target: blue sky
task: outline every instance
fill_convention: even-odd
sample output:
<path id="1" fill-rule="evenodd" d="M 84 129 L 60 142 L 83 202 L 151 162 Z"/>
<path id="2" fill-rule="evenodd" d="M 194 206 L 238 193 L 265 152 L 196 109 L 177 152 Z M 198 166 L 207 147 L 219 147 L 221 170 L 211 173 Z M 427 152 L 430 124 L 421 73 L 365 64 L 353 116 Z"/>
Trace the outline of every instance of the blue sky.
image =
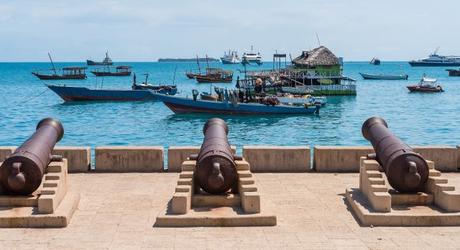
<path id="1" fill-rule="evenodd" d="M 14 1 L 0 0 L 0 61 L 46 61 L 49 50 L 56 61 L 81 61 L 89 58 L 101 60 L 107 49 L 115 61 L 151 61 L 163 57 L 193 57 L 197 54 L 218 57 L 226 50 L 230 48 L 243 52 L 253 45 L 268 61 L 276 50 L 297 55 L 303 50 L 318 46 L 315 33 L 319 34 L 321 43 L 346 60 L 368 60 L 374 56 L 387 60 L 405 60 L 423 57 L 439 46 L 441 54 L 460 54 L 460 38 L 458 13 L 460 6 L 459 0 L 432 1 L 424 0 L 419 1 L 387 0 L 383 1 L 361 0 L 277 0 L 254 1 L 246 0 L 218 1 L 214 0 L 122 1 L 81 0 L 77 1 Z"/>

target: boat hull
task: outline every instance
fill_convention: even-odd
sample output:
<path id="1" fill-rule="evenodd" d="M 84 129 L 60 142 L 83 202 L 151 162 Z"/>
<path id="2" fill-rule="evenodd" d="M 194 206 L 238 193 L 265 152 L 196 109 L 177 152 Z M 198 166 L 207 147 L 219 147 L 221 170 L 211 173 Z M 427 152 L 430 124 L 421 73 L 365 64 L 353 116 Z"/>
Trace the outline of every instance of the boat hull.
<path id="1" fill-rule="evenodd" d="M 425 87 L 421 87 L 417 85 L 411 85 L 407 87 L 410 92 L 417 92 L 430 93 L 443 92 L 443 89 L 441 87 L 431 88 Z"/>
<path id="2" fill-rule="evenodd" d="M 414 61 L 410 61 L 409 64 L 414 67 L 439 67 L 456 66 L 460 66 L 460 62 L 430 62 Z"/>
<path id="3" fill-rule="evenodd" d="M 449 76 L 460 76 L 460 70 L 448 69 L 447 71 L 449 72 Z"/>
<path id="4" fill-rule="evenodd" d="M 50 75 L 35 73 L 31 73 L 41 80 L 82 80 L 86 79 L 86 74 L 68 75 Z"/>
<path id="5" fill-rule="evenodd" d="M 267 114 L 310 114 L 319 113 L 320 105 L 306 107 L 281 105 L 272 106 L 260 104 L 248 103 L 241 103 L 233 104 L 229 102 L 222 102 L 199 100 L 194 100 L 181 97 L 176 97 L 152 93 L 156 98 L 162 102 L 175 113 L 179 114 L 190 113 L 226 114 L 256 115 Z"/>
<path id="6" fill-rule="evenodd" d="M 45 85 L 50 89 L 67 102 L 74 101 L 139 101 L 154 100 L 155 98 L 150 90 L 100 90 L 90 89 L 83 87 L 72 87 L 53 85 Z"/>
<path id="7" fill-rule="evenodd" d="M 375 75 L 362 73 L 358 73 L 364 78 L 362 79 L 371 80 L 406 80 L 408 79 L 408 75 Z"/>
<path id="8" fill-rule="evenodd" d="M 196 75 L 195 78 L 196 79 L 198 83 L 228 83 L 232 82 L 233 78 L 233 76 L 225 77 L 226 78 L 215 77 L 211 77 L 203 75 Z"/>
<path id="9" fill-rule="evenodd" d="M 93 73 L 94 75 L 99 77 L 104 76 L 130 76 L 131 74 L 131 72 L 105 72 L 91 71 L 92 75 Z"/>

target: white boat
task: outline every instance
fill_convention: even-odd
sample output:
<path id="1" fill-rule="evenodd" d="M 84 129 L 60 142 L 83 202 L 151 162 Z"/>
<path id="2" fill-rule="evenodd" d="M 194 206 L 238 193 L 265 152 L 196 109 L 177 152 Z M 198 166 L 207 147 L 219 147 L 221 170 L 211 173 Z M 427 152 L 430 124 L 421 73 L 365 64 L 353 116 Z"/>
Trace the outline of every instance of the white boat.
<path id="1" fill-rule="evenodd" d="M 238 55 L 237 51 L 230 51 L 229 49 L 228 53 L 226 52 L 224 52 L 224 56 L 220 58 L 223 64 L 237 64 L 241 61 Z"/>
<path id="2" fill-rule="evenodd" d="M 257 53 L 253 52 L 253 46 L 251 46 L 251 52 L 244 53 L 242 57 L 242 64 L 250 64 L 255 63 L 259 65 L 260 65 L 264 62 L 262 62 L 262 58 L 260 54 L 261 53 Z"/>
<path id="3" fill-rule="evenodd" d="M 323 96 L 319 97 L 309 96 L 311 95 L 308 95 L 304 96 L 279 96 L 275 97 L 280 101 L 280 103 L 292 105 L 303 105 L 306 103 L 312 103 L 319 104 L 322 106 L 326 105 L 327 101 L 327 98 Z"/>
<path id="4" fill-rule="evenodd" d="M 408 62 L 412 66 L 460 66 L 460 56 L 446 56 L 438 55 L 437 53 L 438 49 L 436 49 L 434 53 L 432 53 L 429 57 L 418 60 L 414 60 Z"/>

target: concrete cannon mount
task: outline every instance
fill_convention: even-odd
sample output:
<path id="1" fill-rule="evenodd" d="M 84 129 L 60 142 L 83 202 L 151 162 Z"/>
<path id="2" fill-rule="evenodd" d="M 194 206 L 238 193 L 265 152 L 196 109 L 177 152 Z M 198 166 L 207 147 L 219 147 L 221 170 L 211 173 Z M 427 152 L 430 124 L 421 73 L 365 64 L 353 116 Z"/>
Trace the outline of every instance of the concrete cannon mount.
<path id="1" fill-rule="evenodd" d="M 430 169 L 428 180 L 425 186 L 425 191 L 414 194 L 408 194 L 400 193 L 392 189 L 388 184 L 386 177 L 377 161 L 367 159 L 363 156 L 360 161 L 359 189 L 346 189 L 346 199 L 353 212 L 362 225 L 369 226 L 460 226 L 460 192 L 456 191 L 454 186 L 448 184 L 448 179 L 441 177 L 441 172 L 434 169 L 434 162 L 427 161 Z"/>
<path id="2" fill-rule="evenodd" d="M 62 162 L 51 162 L 47 168 L 40 187 L 33 194 L 26 196 L 18 196 L 6 195 L 3 190 L 0 190 L 0 227 L 13 228 L 27 228 L 42 227 L 46 228 L 59 227 L 65 227 L 69 224 L 74 212 L 77 208 L 80 199 L 79 195 L 68 192 L 67 159 L 64 158 Z"/>
<path id="3" fill-rule="evenodd" d="M 175 193 L 164 211 L 157 217 L 155 227 L 192 227 L 215 226 L 276 226 L 276 216 L 261 212 L 261 199 L 253 176 L 250 170 L 249 164 L 245 161 L 236 161 L 238 178 L 238 193 L 234 194 L 229 192 L 221 195 L 214 195 L 198 193 L 197 188 L 194 187 L 194 174 L 196 161 L 187 160 L 183 162 L 182 168 L 176 188 Z"/>

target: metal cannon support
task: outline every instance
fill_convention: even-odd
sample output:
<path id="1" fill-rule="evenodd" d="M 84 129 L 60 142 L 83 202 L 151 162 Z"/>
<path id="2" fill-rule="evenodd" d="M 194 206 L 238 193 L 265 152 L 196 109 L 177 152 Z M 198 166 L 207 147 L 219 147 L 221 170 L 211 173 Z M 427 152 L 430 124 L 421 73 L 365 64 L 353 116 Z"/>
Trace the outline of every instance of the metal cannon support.
<path id="1" fill-rule="evenodd" d="M 236 186 L 237 180 L 237 175 L 235 159 L 227 138 L 228 130 L 227 124 L 222 119 L 216 118 L 212 118 L 206 122 L 203 129 L 204 137 L 203 143 L 200 149 L 199 153 L 196 157 L 196 164 L 195 179 L 199 187 L 211 194 L 221 194 Z"/>
<path id="2" fill-rule="evenodd" d="M 39 122 L 36 128 L 36 132 L 30 137 L 19 147 L 15 151 L 15 152 L 4 161 L 0 168 L 0 183 L 6 191 L 13 194 L 26 195 L 32 194 L 40 185 L 46 168 L 51 161 L 57 161 L 62 160 L 62 157 L 51 155 L 56 143 L 61 140 L 64 134 L 64 129 L 60 121 L 52 118 L 45 118 Z"/>
<path id="3" fill-rule="evenodd" d="M 414 152 L 412 148 L 411 148 L 397 137 L 391 133 L 384 119 L 377 117 L 371 117 L 365 121 L 362 127 L 362 133 L 365 138 L 370 141 L 375 151 L 375 158 L 383 168 L 387 177 L 389 184 L 396 190 L 400 192 L 409 193 L 423 191 L 428 178 L 429 170 L 428 165 L 424 158 L 419 154 Z"/>

